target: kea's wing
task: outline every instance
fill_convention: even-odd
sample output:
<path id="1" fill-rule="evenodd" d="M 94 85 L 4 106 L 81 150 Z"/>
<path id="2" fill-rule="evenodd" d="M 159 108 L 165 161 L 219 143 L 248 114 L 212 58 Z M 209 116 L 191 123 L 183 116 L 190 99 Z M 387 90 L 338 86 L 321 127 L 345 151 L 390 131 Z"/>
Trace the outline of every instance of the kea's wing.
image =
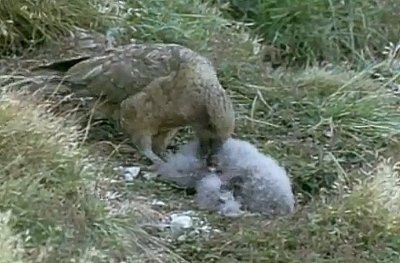
<path id="1" fill-rule="evenodd" d="M 66 74 L 66 80 L 72 83 L 85 86 L 93 96 L 105 96 L 109 101 L 116 102 L 120 102 L 130 96 L 139 92 L 152 81 L 157 78 L 166 76 L 177 70 L 179 66 L 179 54 L 170 48 L 154 45 L 155 46 L 141 45 L 137 44 L 114 50 L 103 56 L 94 57 L 83 61 L 71 67 Z"/>

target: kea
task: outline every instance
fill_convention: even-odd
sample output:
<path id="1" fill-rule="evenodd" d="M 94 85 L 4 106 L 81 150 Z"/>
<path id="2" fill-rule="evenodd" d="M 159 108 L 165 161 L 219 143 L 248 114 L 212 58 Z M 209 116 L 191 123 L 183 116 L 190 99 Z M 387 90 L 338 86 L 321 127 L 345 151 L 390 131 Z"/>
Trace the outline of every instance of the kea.
<path id="1" fill-rule="evenodd" d="M 132 141 L 143 154 L 155 165 L 164 163 L 162 155 L 168 145 L 181 127 L 191 126 L 200 143 L 198 154 L 209 167 L 217 165 L 216 154 L 225 141 L 233 134 L 235 126 L 235 114 L 232 102 L 225 89 L 221 86 L 215 69 L 210 61 L 205 57 L 189 48 L 176 44 L 151 43 L 153 44 L 130 44 L 112 48 L 96 56 L 87 56 L 60 61 L 36 67 L 31 70 L 53 70 L 60 73 L 64 85 L 68 85 L 77 94 L 84 94 L 98 99 L 101 103 L 95 108 L 111 120 L 115 121 L 124 132 L 129 135 Z"/>

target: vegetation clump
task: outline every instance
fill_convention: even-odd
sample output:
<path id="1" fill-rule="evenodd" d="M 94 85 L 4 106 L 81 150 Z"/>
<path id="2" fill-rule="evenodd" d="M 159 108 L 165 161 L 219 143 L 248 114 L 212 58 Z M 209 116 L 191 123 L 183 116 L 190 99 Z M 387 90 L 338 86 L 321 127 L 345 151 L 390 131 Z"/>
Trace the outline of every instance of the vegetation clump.
<path id="1" fill-rule="evenodd" d="M 173 259 L 165 248 L 150 237 L 140 228 L 134 213 L 112 215 L 107 201 L 100 200 L 99 196 L 105 195 L 96 186 L 111 175 L 105 170 L 101 160 L 90 154 L 81 144 L 83 135 L 73 118 L 58 117 L 49 112 L 51 106 L 35 100 L 26 94 L 3 92 L 0 98 L 0 174 L 1 182 L 0 209 L 3 214 L 1 222 L 0 248 L 17 245 L 15 252 L 9 251 L 1 255 L 9 257 L 8 262 L 15 260 L 22 262 L 63 262 L 109 262 L 118 258 L 133 260 L 142 258 L 147 252 L 149 243 L 160 249 L 165 249 L 164 257 Z M 153 259 L 158 259 L 159 255 L 153 255 Z"/>
<path id="2" fill-rule="evenodd" d="M 191 257 L 193 261 L 207 259 L 207 262 L 341 262 L 395 262 L 400 257 L 398 252 L 400 231 L 399 216 L 399 176 L 395 168 L 386 161 L 382 161 L 378 166 L 377 170 L 369 174 L 369 179 L 356 185 L 352 191 L 345 191 L 334 200 L 328 201 L 318 200 L 301 209 L 290 219 L 277 220 L 273 222 L 262 220 L 258 218 L 234 223 L 230 231 L 207 243 L 197 244 L 185 244 L 181 249 Z"/>
<path id="3" fill-rule="evenodd" d="M 9 0 L 5 0 L 0 2 L 0 51 L 7 53 L 11 51 L 22 51 L 22 48 L 33 47 L 40 43 L 57 40 L 60 36 L 69 34 L 76 26 L 85 28 L 104 29 L 108 25 L 115 22 L 119 19 L 107 13 L 101 14 L 96 6 L 99 4 L 94 1 L 66 0 L 41 0 L 37 1 L 27 0 L 21 0 L 15 1 Z"/>
<path id="4" fill-rule="evenodd" d="M 322 61 L 336 62 L 343 61 L 350 61 L 356 63 L 362 63 L 376 58 L 388 42 L 397 42 L 400 30 L 398 14 L 400 7 L 396 0 L 374 1 L 352 0 L 341 1 L 317 0 L 283 0 L 254 1 L 238 0 L 223 0 L 218 2 L 224 6 L 228 13 L 237 19 L 244 19 L 252 24 L 253 30 L 264 37 L 266 42 L 284 50 L 290 62 L 296 62 L 301 64 Z"/>

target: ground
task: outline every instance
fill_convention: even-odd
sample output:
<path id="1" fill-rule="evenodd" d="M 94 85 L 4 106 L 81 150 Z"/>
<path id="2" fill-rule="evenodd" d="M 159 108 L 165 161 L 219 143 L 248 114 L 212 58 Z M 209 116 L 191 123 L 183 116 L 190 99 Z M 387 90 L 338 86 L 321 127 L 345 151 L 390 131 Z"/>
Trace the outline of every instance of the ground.
<path id="1" fill-rule="evenodd" d="M 400 256 L 399 180 L 398 176 L 400 116 L 398 90 L 399 63 L 398 58 L 399 6 L 395 0 L 375 1 L 353 0 L 334 3 L 330 1 L 263 1 L 248 5 L 249 1 L 202 1 L 198 0 L 158 1 L 40 1 L 39 5 L 24 0 L 0 2 L 0 49 L 4 55 L 1 61 L 0 140 L 0 201 L 0 250 L 6 262 L 397 262 Z M 147 163 L 110 123 L 88 123 L 86 119 L 76 119 L 88 111 L 84 104 L 76 115 L 71 109 L 77 105 L 64 94 L 42 100 L 21 92 L 21 85 L 35 90 L 43 85 L 38 79 L 34 81 L 27 71 L 31 66 L 56 59 L 96 53 L 104 47 L 93 44 L 92 39 L 103 41 L 101 33 L 113 36 L 118 43 L 163 41 L 183 44 L 210 58 L 216 66 L 220 80 L 234 101 L 237 114 L 237 125 L 234 136 L 252 142 L 262 151 L 276 158 L 289 172 L 297 199 L 296 212 L 291 217 L 270 220 L 254 215 L 236 219 L 226 219 L 196 209 L 190 194 L 152 179 L 140 178 L 129 184 L 112 168 L 121 165 L 146 167 Z M 172 213 L 188 213 L 196 220 L 196 231 L 182 239 L 173 240 L 168 230 L 155 229 Z M 191 132 L 185 128 L 171 145 L 170 151 L 190 138 Z M 68 40 L 68 32 L 75 32 L 79 26 L 79 42 Z M 155 205 L 154 201 L 162 201 L 165 205 Z M 95 38 L 91 29 L 100 32 Z"/>

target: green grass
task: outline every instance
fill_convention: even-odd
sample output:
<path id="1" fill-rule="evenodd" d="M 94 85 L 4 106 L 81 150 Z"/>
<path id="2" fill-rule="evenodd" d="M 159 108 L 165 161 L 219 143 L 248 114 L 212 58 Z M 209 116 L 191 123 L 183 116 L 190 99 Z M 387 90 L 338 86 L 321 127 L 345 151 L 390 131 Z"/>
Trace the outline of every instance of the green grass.
<path id="1" fill-rule="evenodd" d="M 197 0 L 186 0 L 173 2 L 165 0 L 151 0 L 149 1 L 127 1 L 127 5 L 136 11 L 126 16 L 128 23 L 135 32 L 131 33 L 133 38 L 139 41 L 152 42 L 170 42 L 182 44 L 208 55 L 218 65 L 223 64 L 221 68 L 229 66 L 226 64 L 232 64 L 231 58 L 245 62 L 249 62 L 249 56 L 253 56 L 253 45 L 254 37 L 249 37 L 245 27 L 240 23 L 224 18 L 221 12 L 215 7 Z M 234 47 L 230 44 L 235 43 Z"/>
<path id="2" fill-rule="evenodd" d="M 118 20 L 116 17 L 108 13 L 100 14 L 96 4 L 100 3 L 104 5 L 105 1 L 99 2 L 92 1 L 68 0 L 40 0 L 36 1 L 28 0 L 19 0 L 17 1 L 5 0 L 0 2 L 0 52 L 7 52 L 11 50 L 17 51 L 24 47 L 34 46 L 45 41 L 50 41 L 58 39 L 72 30 L 74 26 L 88 28 L 103 29 L 109 24 Z"/>
<path id="3" fill-rule="evenodd" d="M 20 94 L 2 93 L 0 103 L 0 176 L 1 180 L 0 211 L 11 212 L 7 222 L 2 222 L 0 237 L 1 247 L 13 245 L 15 235 L 20 235 L 23 262 L 41 261 L 45 262 L 109 262 L 113 259 L 121 259 L 132 260 L 142 258 L 143 262 L 147 260 L 156 260 L 150 262 L 174 262 L 176 257 L 169 255 L 161 243 L 147 234 L 139 227 L 140 217 L 134 213 L 111 215 L 108 203 L 98 198 L 114 188 L 107 183 L 107 177 L 113 176 L 109 171 L 112 167 L 105 169 L 104 160 L 90 154 L 81 144 L 83 136 L 72 118 L 58 117 L 49 112 L 49 106 L 38 104 L 31 98 Z M 161 250 L 160 255 L 144 256 L 153 247 Z M 8 257 L 16 258 L 19 254 L 12 255 L 10 250 Z M 141 204 L 131 203 L 132 209 Z M 147 208 L 150 214 L 151 209 Z"/>
<path id="4" fill-rule="evenodd" d="M 231 221 L 209 216 L 212 221 L 224 229 L 223 233 L 210 241 L 198 240 L 179 243 L 174 251 L 190 262 L 294 262 L 396 262 L 399 258 L 400 242 L 398 176 L 393 164 L 399 161 L 398 140 L 400 120 L 399 99 L 390 91 L 398 82 L 397 46 L 391 47 L 387 56 L 380 55 L 390 40 L 396 44 L 400 25 L 396 14 L 398 7 L 394 1 L 345 1 L 345 6 L 339 1 L 260 1 L 243 8 L 241 1 L 233 1 L 248 13 L 256 25 L 250 26 L 231 20 L 221 6 L 212 6 L 211 1 L 189 0 L 163 1 L 127 1 L 127 5 L 105 2 L 100 9 L 89 10 L 77 6 L 88 2 L 57 1 L 57 5 L 72 7 L 61 9 L 72 13 L 59 20 L 30 21 L 27 26 L 40 28 L 29 32 L 43 32 L 49 42 L 58 30 L 67 31 L 74 25 L 105 29 L 114 27 L 116 35 L 135 39 L 140 42 L 173 42 L 186 45 L 208 56 L 215 64 L 221 81 L 235 102 L 237 125 L 235 135 L 256 144 L 259 149 L 273 156 L 288 169 L 300 202 L 292 218 L 269 221 L 259 218 L 247 218 Z M 25 262 L 42 257 L 41 263 L 80 258 L 81 262 L 109 262 L 109 258 L 135 262 L 134 258 L 145 253 L 148 262 L 182 262 L 156 239 L 142 231 L 138 214 L 110 215 L 107 206 L 93 189 L 93 184 L 110 177 L 111 164 L 90 154 L 80 143 L 82 138 L 74 121 L 62 120 L 49 114 L 46 107 L 29 101 L 22 105 L 19 95 L 3 94 L 0 106 L 0 172 L 1 180 L 0 211 L 4 217 L 0 222 L 0 251 L 18 243 L 19 249 L 7 254 L 8 262 Z M 326 60 L 331 63 L 324 67 L 319 66 L 273 70 L 263 60 L 258 34 L 264 35 L 266 43 L 279 47 L 289 46 L 286 56 L 304 64 L 318 60 Z M 172 208 L 179 210 L 182 197 L 179 192 L 160 188 L 158 184 L 149 183 L 137 186 L 128 196 L 151 193 L 170 201 Z M 4 49 L 17 46 L 21 39 L 38 39 L 33 35 L 14 30 L 16 42 L 6 38 Z M 381 165 L 379 171 L 374 170 L 382 156 L 394 160 Z M 163 251 L 161 256 L 151 250 L 154 245 Z M 0 7 L 0 22 L 8 19 Z M 106 169 L 97 166 L 99 162 L 107 165 Z M 140 204 L 134 203 L 135 207 L 145 211 Z M 379 80 L 370 77 L 378 72 Z M 25 10 L 10 6 L 8 10 Z M 121 18 L 129 23 L 120 23 Z"/>
<path id="5" fill-rule="evenodd" d="M 360 62 L 377 56 L 389 40 L 397 43 L 400 30 L 398 13 L 400 8 L 395 0 L 374 1 L 354 0 L 339 1 L 323 0 L 309 0 L 305 1 L 299 0 L 259 0 L 248 1 L 242 0 L 217 1 L 232 4 L 227 10 L 238 19 L 245 18 L 254 23 L 253 27 L 257 33 L 262 35 L 267 43 L 272 44 L 287 51 L 287 58 L 293 62 L 310 63 L 323 60 L 334 61 L 347 61 Z"/>
<path id="6" fill-rule="evenodd" d="M 23 243 L 21 239 L 20 235 L 16 235 L 9 225 L 12 216 L 11 211 L 4 213 L 0 213 L 0 252 L 2 255 L 2 262 L 6 263 L 10 263 L 14 262 L 19 263 L 23 263 L 23 256 L 24 250 L 22 246 Z"/>
<path id="7" fill-rule="evenodd" d="M 257 218 L 238 221 L 231 224 L 227 232 L 207 243 L 198 244 L 184 244 L 180 249 L 190 257 L 193 262 L 221 262 L 294 262 L 397 262 L 400 256 L 398 248 L 400 240 L 399 201 L 399 176 L 389 163 L 381 162 L 378 171 L 373 172 L 368 180 L 357 185 L 352 192 L 344 192 L 334 200 L 327 202 L 320 200 L 300 209 L 292 218 L 277 220 L 273 222 Z"/>
<path id="8" fill-rule="evenodd" d="M 376 158 L 376 154 L 396 140 L 399 134 L 400 115 L 398 111 L 398 98 L 394 96 L 390 90 L 381 83 L 368 78 L 367 72 L 355 72 L 339 68 L 332 70 L 317 68 L 312 68 L 298 72 L 287 73 L 281 72 L 276 72 L 272 74 L 263 82 L 255 86 L 240 87 L 235 91 L 244 94 L 236 100 L 238 105 L 242 105 L 242 115 L 238 125 L 240 133 L 238 135 L 259 144 L 260 147 L 283 162 L 292 175 L 296 192 L 313 196 L 323 188 L 329 190 L 338 177 L 352 177 L 357 169 L 364 168 L 373 163 Z"/>

